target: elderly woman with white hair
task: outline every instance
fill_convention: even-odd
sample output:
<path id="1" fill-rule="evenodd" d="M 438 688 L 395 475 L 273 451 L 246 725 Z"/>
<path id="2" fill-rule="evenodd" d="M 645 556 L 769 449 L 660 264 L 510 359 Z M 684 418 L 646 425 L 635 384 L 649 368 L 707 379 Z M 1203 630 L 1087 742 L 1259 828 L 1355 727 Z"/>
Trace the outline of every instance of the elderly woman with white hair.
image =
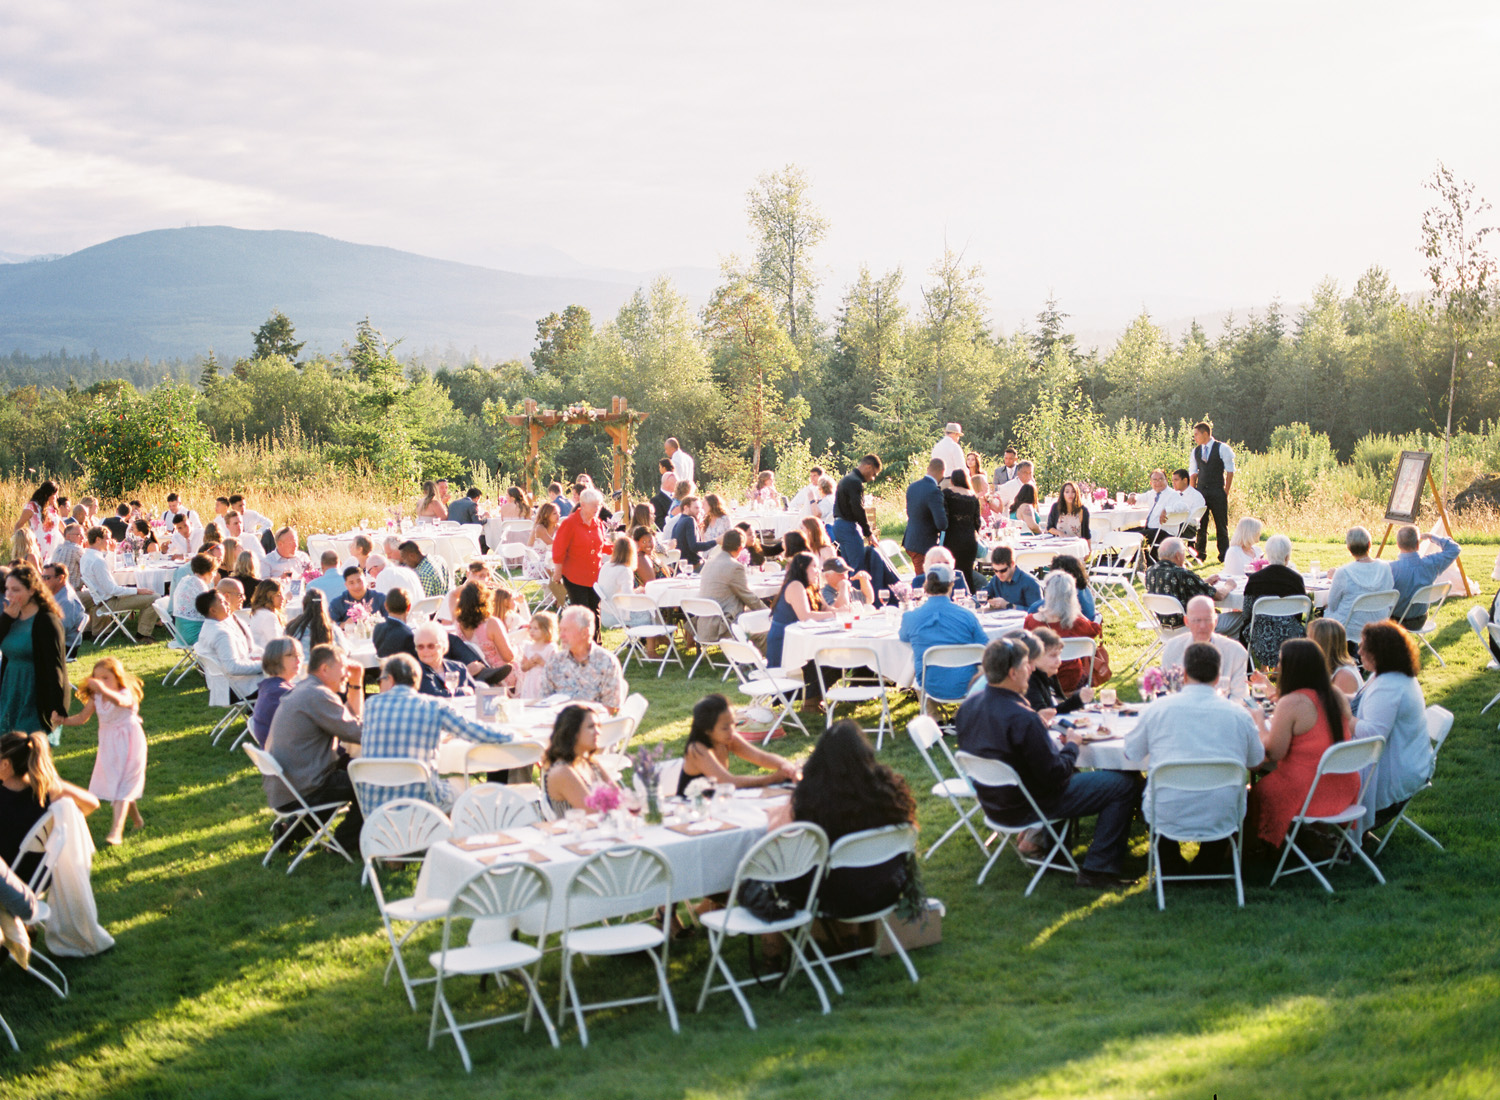
<path id="1" fill-rule="evenodd" d="M 599 580 L 602 555 L 608 545 L 605 527 L 599 516 L 603 498 L 596 489 L 588 488 L 579 495 L 579 505 L 558 525 L 551 547 L 555 581 L 560 579 L 566 591 L 569 603 L 584 607 L 594 613 L 594 641 L 600 641 L 598 613 L 601 599 L 594 586 Z"/>
<path id="2" fill-rule="evenodd" d="M 1330 572 L 1331 582 L 1325 615 L 1343 624 L 1348 638 L 1357 639 L 1365 625 L 1389 616 L 1367 611 L 1353 613 L 1353 605 L 1360 596 L 1395 590 L 1395 584 L 1390 564 L 1370 557 L 1371 535 L 1365 527 L 1355 526 L 1346 533 L 1346 547 L 1354 561 Z"/>
<path id="3" fill-rule="evenodd" d="M 1062 638 L 1078 637 L 1101 638 L 1102 626 L 1084 616 L 1080 607 L 1076 583 L 1071 575 L 1061 570 L 1054 570 L 1046 575 L 1042 587 L 1043 599 L 1041 609 L 1027 615 L 1024 626 L 1028 631 L 1047 626 Z M 1085 657 L 1061 663 L 1055 674 L 1063 694 L 1070 694 L 1091 683 L 1091 670 Z"/>
<path id="4" fill-rule="evenodd" d="M 1274 666 L 1278 663 L 1280 644 L 1287 639 L 1305 636 L 1305 626 L 1298 618 L 1269 618 L 1261 620 L 1253 638 L 1250 631 L 1253 605 L 1261 598 L 1306 595 L 1304 579 L 1290 564 L 1292 542 L 1286 534 L 1275 534 L 1267 540 L 1264 550 L 1267 565 L 1249 575 L 1245 583 L 1242 610 L 1221 612 L 1215 632 L 1237 639 L 1250 650 L 1257 667 Z"/>
<path id="5" fill-rule="evenodd" d="M 420 694 L 442 697 L 453 697 L 473 694 L 473 681 L 467 668 L 460 662 L 446 659 L 449 642 L 447 631 L 438 624 L 430 621 L 417 626 L 413 633 L 414 644 L 421 669 L 421 682 L 418 690 Z"/>
<path id="6" fill-rule="evenodd" d="M 1239 521 L 1232 535 L 1221 572 L 1225 575 L 1237 577 L 1246 577 L 1250 571 L 1249 566 L 1259 558 L 1259 540 L 1264 528 L 1262 521 L 1248 515 Z"/>

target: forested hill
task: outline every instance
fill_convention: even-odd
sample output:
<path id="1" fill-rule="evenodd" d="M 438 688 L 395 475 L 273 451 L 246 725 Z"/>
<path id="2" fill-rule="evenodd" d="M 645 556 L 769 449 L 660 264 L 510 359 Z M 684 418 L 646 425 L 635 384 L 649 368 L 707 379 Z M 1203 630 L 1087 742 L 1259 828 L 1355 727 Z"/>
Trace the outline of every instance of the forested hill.
<path id="1" fill-rule="evenodd" d="M 250 353 L 252 332 L 276 309 L 293 317 L 309 352 L 336 353 L 366 315 L 391 339 L 402 338 L 404 350 L 453 346 L 495 358 L 524 357 L 535 343 L 537 319 L 576 302 L 600 316 L 611 316 L 635 289 L 634 285 L 577 278 L 522 275 L 430 258 L 389 248 L 352 244 L 313 233 L 195 227 L 153 231 L 115 239 L 51 261 L 0 265 L 0 352 L 98 354 L 106 358 L 194 359 L 212 348 L 225 362 Z"/>

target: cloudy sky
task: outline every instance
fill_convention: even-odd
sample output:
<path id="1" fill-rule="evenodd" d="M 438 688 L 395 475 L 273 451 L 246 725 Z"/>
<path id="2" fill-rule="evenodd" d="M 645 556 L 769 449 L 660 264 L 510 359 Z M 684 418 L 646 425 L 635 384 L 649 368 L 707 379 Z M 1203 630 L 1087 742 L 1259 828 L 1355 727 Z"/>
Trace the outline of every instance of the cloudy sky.
<path id="1" fill-rule="evenodd" d="M 1500 42 L 1500 5 L 1489 3 L 1060 3 L 765 0 L 757 4 L 500 2 L 80 3 L 0 0 L 0 253 L 66 252 L 130 232 L 198 223 L 305 230 L 479 264 L 515 266 L 526 245 L 558 249 L 587 264 L 640 271 L 679 264 L 713 268 L 725 254 L 746 251 L 744 194 L 759 174 L 792 162 L 806 169 L 832 228 L 819 257 L 831 298 L 864 261 L 878 271 L 902 264 L 915 287 L 947 243 L 984 267 L 996 323 L 1008 329 L 1053 293 L 1085 324 L 1148 307 L 1164 321 L 1198 310 L 1300 300 L 1327 274 L 1348 285 L 1372 262 L 1387 266 L 1404 289 L 1418 287 L 1422 183 L 1439 159 L 1500 200 L 1494 57 Z"/>

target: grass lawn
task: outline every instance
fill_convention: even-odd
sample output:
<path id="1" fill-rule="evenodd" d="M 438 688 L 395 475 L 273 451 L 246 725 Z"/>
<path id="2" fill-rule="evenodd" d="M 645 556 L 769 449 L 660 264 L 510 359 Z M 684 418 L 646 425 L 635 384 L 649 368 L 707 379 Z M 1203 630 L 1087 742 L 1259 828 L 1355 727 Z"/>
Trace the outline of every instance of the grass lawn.
<path id="1" fill-rule="evenodd" d="M 393 1097 L 909 1097 L 1493 1097 L 1500 1094 L 1500 843 L 1497 839 L 1495 715 L 1478 712 L 1500 686 L 1463 617 L 1472 600 L 1449 604 L 1435 640 L 1448 666 L 1427 656 L 1421 680 L 1428 700 L 1453 710 L 1458 720 L 1438 767 L 1438 786 L 1417 800 L 1413 815 L 1447 845 L 1441 854 L 1407 831 L 1385 851 L 1381 887 L 1359 866 L 1337 868 L 1331 898 L 1305 875 L 1267 890 L 1268 869 L 1251 869 L 1245 909 L 1235 908 L 1231 886 L 1169 889 L 1165 914 L 1144 887 L 1099 895 L 1052 874 L 1026 899 L 1021 865 L 1007 856 L 978 888 L 979 852 L 962 833 L 923 866 L 928 893 L 947 903 L 943 944 L 913 954 L 923 980 L 912 986 L 896 959 L 868 960 L 845 974 L 846 995 L 823 1017 L 806 982 L 783 993 L 751 992 L 760 1028 L 749 1032 L 731 997 L 713 997 L 703 1015 L 692 1011 L 708 954 L 702 937 L 674 946 L 670 966 L 683 1026 L 678 1035 L 647 1005 L 592 1016 L 588 1050 L 568 1026 L 554 1052 L 540 1029 L 506 1025 L 470 1033 L 475 1072 L 466 1077 L 451 1039 L 425 1049 L 431 987 L 420 987 L 418 1013 L 380 979 L 389 953 L 372 900 L 354 867 L 320 853 L 287 877 L 285 857 L 261 867 L 269 824 L 259 779 L 245 758 L 205 739 L 213 720 L 200 678 L 168 690 L 159 683 L 171 661 L 164 647 L 111 646 L 149 685 L 143 714 L 151 746 L 142 831 L 95 856 L 94 883 L 101 918 L 119 942 L 100 958 L 62 961 L 74 993 L 63 1003 L 7 963 L 0 1005 L 24 1051 L 0 1051 L 0 1097 Z M 651 701 L 642 739 L 681 747 L 689 706 L 717 683 L 672 672 L 630 678 Z M 883 754 L 918 791 L 924 836 L 935 839 L 952 819 L 949 807 L 928 797 L 924 768 L 904 735 Z M 590 967 L 580 979 L 584 995 L 648 989 L 649 966 L 627 960 Z M 65 731 L 58 765 L 66 778 L 86 784 L 94 757 L 93 727 Z M 1105 637 L 1121 671 L 1145 636 L 1110 617 Z M 468 1016 L 519 1003 L 515 986 L 459 999 Z M 543 995 L 556 1007 L 556 964 L 544 972 Z M 1324 566 L 1341 561 L 1342 547 L 1318 546 Z M 109 825 L 107 808 L 91 819 L 96 843 Z M 409 892 L 412 873 L 396 873 L 390 893 Z M 898 711 L 898 730 L 915 711 L 909 700 Z"/>

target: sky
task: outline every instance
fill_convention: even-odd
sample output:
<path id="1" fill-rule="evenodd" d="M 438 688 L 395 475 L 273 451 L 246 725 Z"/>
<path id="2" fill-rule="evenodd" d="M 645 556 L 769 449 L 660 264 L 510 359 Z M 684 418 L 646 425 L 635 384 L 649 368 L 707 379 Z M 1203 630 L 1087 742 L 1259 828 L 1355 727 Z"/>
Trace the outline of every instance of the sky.
<path id="1" fill-rule="evenodd" d="M 600 3 L 321 2 L 234 4 L 0 0 L 0 253 L 64 253 L 128 233 L 194 224 L 302 230 L 488 266 L 523 267 L 536 249 L 556 249 L 587 265 L 641 271 L 677 266 L 716 267 L 730 254 L 748 255 L 745 195 L 760 174 L 798 164 L 831 228 L 815 257 L 828 309 L 864 263 L 877 273 L 900 266 L 914 295 L 946 246 L 981 266 L 995 326 L 1010 331 L 1054 294 L 1079 329 L 1116 323 L 1145 308 L 1163 322 L 1201 311 L 1303 301 L 1329 275 L 1347 289 L 1370 264 L 1384 265 L 1404 291 L 1422 287 L 1419 224 L 1432 196 L 1421 186 L 1440 160 L 1491 198 L 1500 199 L 1495 52 L 1500 43 L 1500 5 L 1491 3 L 1112 3 L 912 2 Z"/>

